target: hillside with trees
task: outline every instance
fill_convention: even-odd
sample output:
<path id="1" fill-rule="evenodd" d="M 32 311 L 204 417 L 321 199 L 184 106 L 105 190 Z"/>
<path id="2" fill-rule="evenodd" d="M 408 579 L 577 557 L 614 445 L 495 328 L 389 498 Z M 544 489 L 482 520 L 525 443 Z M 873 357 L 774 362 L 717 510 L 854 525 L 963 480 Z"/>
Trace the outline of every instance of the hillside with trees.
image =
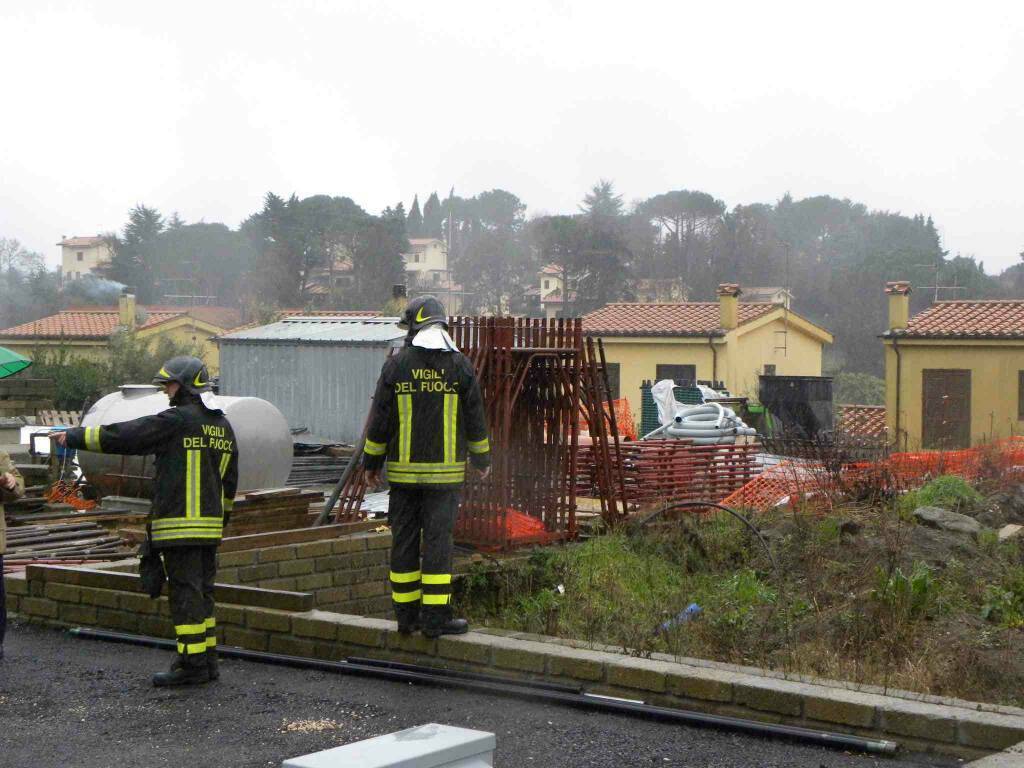
<path id="1" fill-rule="evenodd" d="M 917 312 L 935 298 L 997 298 L 1024 295 L 1024 261 L 992 277 L 978 259 L 946 252 L 931 217 L 870 209 L 862 203 L 823 195 L 797 200 L 787 194 L 772 203 L 730 205 L 709 192 L 680 188 L 627 203 L 611 181 L 601 179 L 584 195 L 575 211 L 529 217 L 526 202 L 508 190 L 492 189 L 468 197 L 430 192 L 422 206 L 417 193 L 406 210 L 401 202 L 374 216 L 349 197 L 318 195 L 303 198 L 267 193 L 262 206 L 235 228 L 222 223 L 187 222 L 144 205 L 132 207 L 120 232 L 108 234 L 113 256 L 100 281 L 79 281 L 61 292 L 57 274 L 45 268 L 41 257 L 12 240 L 0 240 L 0 323 L 5 327 L 49 314 L 64 306 L 111 302 L 121 285 L 131 286 L 142 304 L 173 303 L 187 297 L 243 309 L 254 319 L 285 307 L 379 310 L 389 298 L 393 285 L 403 281 L 402 253 L 409 252 L 409 238 L 440 238 L 447 244 L 452 278 L 470 297 L 469 311 L 536 313 L 537 269 L 550 263 L 559 266 L 566 287 L 564 314 L 579 315 L 611 301 L 686 296 L 692 300 L 711 300 L 719 282 L 788 287 L 795 297 L 794 309 L 832 331 L 837 338 L 828 362 L 830 370 L 878 374 L 882 370 L 878 336 L 886 327 L 886 308 L 882 288 L 887 279 L 908 279 L 915 287 L 913 310 Z M 333 279 L 339 269 L 349 276 L 344 282 Z"/>

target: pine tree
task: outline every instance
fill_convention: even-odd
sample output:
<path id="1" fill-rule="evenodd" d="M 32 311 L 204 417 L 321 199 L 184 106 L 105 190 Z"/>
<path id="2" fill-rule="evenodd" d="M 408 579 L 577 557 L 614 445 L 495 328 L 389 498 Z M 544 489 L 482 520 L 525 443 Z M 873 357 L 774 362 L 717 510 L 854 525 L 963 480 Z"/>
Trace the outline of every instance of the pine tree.
<path id="1" fill-rule="evenodd" d="M 103 271 L 105 277 L 123 283 L 135 292 L 142 303 L 152 302 L 155 297 L 156 291 L 154 276 L 155 245 L 158 237 L 165 229 L 163 217 L 155 210 L 139 203 L 129 213 L 129 219 L 120 238 L 110 238 L 109 243 L 113 253 L 109 263 Z"/>

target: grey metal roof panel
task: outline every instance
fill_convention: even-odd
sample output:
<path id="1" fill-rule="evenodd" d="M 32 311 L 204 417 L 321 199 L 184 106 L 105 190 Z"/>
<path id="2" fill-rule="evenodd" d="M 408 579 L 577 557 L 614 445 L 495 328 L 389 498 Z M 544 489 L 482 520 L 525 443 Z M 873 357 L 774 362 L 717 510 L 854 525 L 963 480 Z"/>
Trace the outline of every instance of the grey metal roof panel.
<path id="1" fill-rule="evenodd" d="M 388 344 L 405 336 L 405 331 L 397 326 L 398 317 L 332 317 L 324 316 L 308 317 L 296 316 L 266 325 L 241 330 L 220 336 L 218 341 L 229 343 L 244 343 L 248 342 L 265 343 L 372 344 Z"/>

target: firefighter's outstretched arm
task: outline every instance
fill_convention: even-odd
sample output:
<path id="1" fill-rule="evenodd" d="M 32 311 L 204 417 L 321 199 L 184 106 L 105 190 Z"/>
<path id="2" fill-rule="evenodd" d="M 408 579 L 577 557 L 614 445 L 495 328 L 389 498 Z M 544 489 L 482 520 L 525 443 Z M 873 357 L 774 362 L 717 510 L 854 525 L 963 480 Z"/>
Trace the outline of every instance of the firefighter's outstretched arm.
<path id="1" fill-rule="evenodd" d="M 137 419 L 103 426 L 81 427 L 73 428 L 66 431 L 66 443 L 68 447 L 95 452 L 134 455 L 147 455 L 157 453 L 160 448 L 177 434 L 182 426 L 184 417 L 173 407 L 155 415 L 142 417 Z"/>
<path id="2" fill-rule="evenodd" d="M 376 387 L 368 423 L 363 455 L 363 465 L 372 480 L 378 475 L 385 461 L 390 440 L 395 431 L 395 414 L 392 382 L 390 374 L 392 367 L 390 361 L 385 363 Z"/>

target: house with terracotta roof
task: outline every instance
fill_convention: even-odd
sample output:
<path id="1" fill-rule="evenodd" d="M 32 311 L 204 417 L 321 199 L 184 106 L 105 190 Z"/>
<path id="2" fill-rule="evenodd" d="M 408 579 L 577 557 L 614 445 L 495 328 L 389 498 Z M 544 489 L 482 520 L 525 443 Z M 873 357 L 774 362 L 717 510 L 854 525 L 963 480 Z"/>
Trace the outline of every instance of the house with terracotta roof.
<path id="1" fill-rule="evenodd" d="M 717 288 L 718 302 L 640 303 L 614 303 L 583 316 L 584 333 L 603 338 L 613 396 L 627 398 L 635 415 L 641 412 L 640 387 L 644 380 L 662 380 L 721 382 L 733 395 L 757 398 L 760 374 L 821 376 L 823 347 L 834 340 L 829 332 L 783 305 L 766 302 L 740 302 L 741 290 L 737 284 L 722 284 Z"/>
<path id="2" fill-rule="evenodd" d="M 61 249 L 61 283 L 79 279 L 89 274 L 100 265 L 108 262 L 112 254 L 107 238 L 97 235 L 95 236 L 81 236 L 65 237 L 57 244 Z"/>
<path id="3" fill-rule="evenodd" d="M 938 301 L 912 317 L 909 313 L 911 286 L 907 281 L 888 282 L 885 289 L 889 304 L 888 330 L 882 336 L 885 358 L 887 427 L 899 450 L 963 448 L 1024 433 L 1024 300 Z"/>
<path id="4" fill-rule="evenodd" d="M 122 294 L 118 307 L 93 307 L 71 308 L 50 316 L 0 331 L 0 345 L 29 357 L 39 350 L 65 348 L 74 357 L 92 360 L 103 360 L 109 353 L 109 342 L 115 331 L 132 329 L 140 340 L 167 338 L 203 358 L 212 372 L 217 373 L 219 365 L 218 348 L 212 339 L 241 325 L 241 312 L 231 308 L 212 306 L 183 307 L 163 306 L 137 307 L 133 294 Z"/>

